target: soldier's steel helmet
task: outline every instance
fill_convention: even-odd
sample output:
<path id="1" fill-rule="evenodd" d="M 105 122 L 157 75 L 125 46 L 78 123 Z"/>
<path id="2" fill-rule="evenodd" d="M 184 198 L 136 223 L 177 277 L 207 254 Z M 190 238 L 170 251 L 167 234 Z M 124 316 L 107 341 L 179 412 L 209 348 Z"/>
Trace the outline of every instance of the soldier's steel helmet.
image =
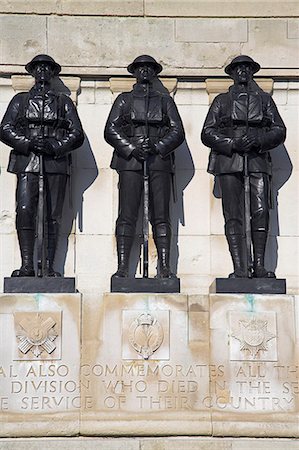
<path id="1" fill-rule="evenodd" d="M 162 67 L 154 58 L 148 55 L 142 55 L 135 58 L 135 60 L 130 64 L 129 64 L 127 68 L 128 72 L 132 73 L 133 74 L 135 70 L 138 65 L 147 64 L 154 66 L 156 73 L 157 74 L 161 72 L 163 68 Z"/>
<path id="2" fill-rule="evenodd" d="M 51 65 L 54 71 L 55 76 L 59 74 L 61 70 L 61 66 L 57 63 L 55 61 L 52 57 L 49 56 L 44 54 L 42 54 L 35 56 L 25 67 L 26 71 L 32 75 L 33 75 L 33 72 L 35 65 L 42 62 L 47 63 Z"/>
<path id="3" fill-rule="evenodd" d="M 253 73 L 255 73 L 259 71 L 261 66 L 250 57 L 246 55 L 241 55 L 236 57 L 235 57 L 227 67 L 226 65 L 225 72 L 229 75 L 231 75 L 232 71 L 236 65 L 244 63 L 252 66 L 253 70 Z"/>

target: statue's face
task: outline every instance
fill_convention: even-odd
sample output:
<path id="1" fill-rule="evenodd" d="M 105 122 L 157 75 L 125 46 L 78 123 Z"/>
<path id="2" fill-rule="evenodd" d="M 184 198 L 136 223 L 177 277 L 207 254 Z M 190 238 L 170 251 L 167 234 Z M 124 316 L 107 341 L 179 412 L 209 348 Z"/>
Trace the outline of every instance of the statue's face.
<path id="1" fill-rule="evenodd" d="M 156 76 L 156 71 L 153 65 L 149 64 L 141 64 L 136 67 L 136 68 L 134 72 L 134 76 L 136 77 L 137 83 L 150 83 Z"/>
<path id="2" fill-rule="evenodd" d="M 253 69 L 251 65 L 249 64 L 244 63 L 240 63 L 233 68 L 231 76 L 237 85 L 238 84 L 248 84 L 248 82 L 252 80 L 253 76 Z"/>
<path id="3" fill-rule="evenodd" d="M 41 63 L 37 63 L 34 67 L 33 72 L 34 77 L 37 82 L 48 82 L 53 78 L 54 74 L 54 72 L 51 64 L 44 62 L 39 62 Z"/>

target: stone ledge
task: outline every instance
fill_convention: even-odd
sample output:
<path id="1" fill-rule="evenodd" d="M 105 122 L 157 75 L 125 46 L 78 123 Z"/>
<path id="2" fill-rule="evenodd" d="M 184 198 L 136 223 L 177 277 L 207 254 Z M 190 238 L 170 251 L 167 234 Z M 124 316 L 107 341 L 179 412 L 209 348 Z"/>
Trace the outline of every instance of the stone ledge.
<path id="1" fill-rule="evenodd" d="M 70 76 L 103 77 L 107 78 L 114 77 L 124 77 L 127 75 L 127 71 L 125 67 L 110 67 L 81 65 L 75 66 L 62 65 L 62 76 Z M 200 78 L 211 77 L 224 77 L 224 67 L 165 67 L 163 70 L 162 82 L 164 78 L 188 77 Z M 264 77 L 273 77 L 289 79 L 299 79 L 299 70 L 297 67 L 289 68 L 284 68 L 271 67 L 267 68 L 262 68 L 259 72 L 259 76 Z M 24 65 L 8 64 L 0 64 L 0 71 L 2 75 L 26 74 L 24 67 Z"/>
<path id="2" fill-rule="evenodd" d="M 45 1 L 35 0 L 2 0 L 0 8 L 0 13 L 27 14 L 46 14 L 69 15 L 83 15 L 106 16 L 139 16 L 143 15 L 143 0 L 88 0 L 83 2 L 74 0 L 49 0 Z"/>
<path id="3" fill-rule="evenodd" d="M 91 438 L 87 437 L 73 437 L 64 439 L 54 438 L 20 438 L 14 439 L 12 438 L 0 439 L 0 448 L 4 448 L 7 450 L 14 450 L 17 446 L 23 450 L 40 450 L 41 446 L 44 450 L 63 450 L 67 449 L 78 450 L 145 450 L 176 450 L 251 450 L 254 448 L 261 450 L 296 450 L 299 448 L 298 441 L 294 439 L 271 439 L 267 438 L 259 439 L 251 438 L 247 439 L 243 438 L 233 438 L 201 437 L 195 438 L 191 437 L 149 438 L 101 438 L 95 437 Z"/>
<path id="4" fill-rule="evenodd" d="M 289 0 L 282 2 L 279 0 L 275 0 L 271 2 L 258 0 L 236 1 L 182 0 L 164 0 L 160 2 L 153 0 L 145 0 L 145 16 L 188 17 L 297 17 L 299 14 L 299 6 L 298 2 Z"/>

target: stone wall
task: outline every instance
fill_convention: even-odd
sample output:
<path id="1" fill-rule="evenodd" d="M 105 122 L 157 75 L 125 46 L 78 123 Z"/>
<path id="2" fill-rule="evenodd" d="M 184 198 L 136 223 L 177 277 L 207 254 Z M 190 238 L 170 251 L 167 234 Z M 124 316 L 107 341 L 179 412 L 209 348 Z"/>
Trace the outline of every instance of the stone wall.
<path id="1" fill-rule="evenodd" d="M 208 150 L 200 143 L 200 132 L 212 96 L 224 89 L 224 67 L 231 58 L 241 53 L 248 53 L 262 65 L 259 75 L 271 82 L 274 78 L 273 97 L 288 128 L 288 134 L 285 146 L 273 151 L 275 187 L 278 191 L 279 214 L 275 209 L 272 215 L 271 239 L 267 258 L 271 268 L 275 269 L 278 245 L 277 275 L 287 278 L 288 292 L 298 290 L 299 234 L 298 199 L 298 97 L 299 6 L 297 2 L 177 1 L 106 1 L 100 0 L 77 2 L 64 0 L 43 2 L 6 0 L 0 5 L 0 118 L 4 113 L 8 103 L 16 91 L 28 88 L 29 77 L 18 79 L 10 75 L 25 74 L 24 66 L 35 54 L 45 52 L 53 56 L 62 66 L 62 79 L 76 101 L 86 135 L 84 146 L 75 152 L 72 182 L 72 206 L 67 196 L 65 206 L 65 220 L 57 266 L 68 276 L 76 275 L 79 290 L 90 296 L 91 306 L 99 294 L 109 290 L 110 277 L 116 266 L 116 251 L 114 239 L 114 225 L 117 213 L 117 176 L 109 167 L 112 149 L 103 139 L 103 128 L 113 101 L 118 92 L 128 89 L 131 83 L 125 68 L 138 54 L 149 53 L 156 57 L 164 66 L 161 80 L 172 90 L 186 129 L 186 141 L 177 151 L 177 168 L 178 202 L 172 205 L 173 231 L 173 264 L 182 280 L 182 291 L 186 293 L 207 292 L 209 284 L 215 276 L 226 276 L 231 270 L 231 264 L 224 236 L 220 200 L 213 197 L 213 178 L 206 173 Z M 15 176 L 6 172 L 9 150 L 4 144 L 0 144 L 1 184 L 0 226 L 1 254 L 0 279 L 7 275 L 20 264 L 19 251 L 14 226 L 14 204 Z M 155 250 L 151 242 L 151 275 L 155 273 Z M 292 176 L 290 158 L 293 166 Z"/>

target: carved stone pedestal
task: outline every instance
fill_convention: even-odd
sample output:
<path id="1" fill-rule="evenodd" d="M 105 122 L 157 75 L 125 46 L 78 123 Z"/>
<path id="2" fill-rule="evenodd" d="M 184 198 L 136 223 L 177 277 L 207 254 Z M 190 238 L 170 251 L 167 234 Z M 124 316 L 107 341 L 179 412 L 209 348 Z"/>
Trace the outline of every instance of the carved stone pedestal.
<path id="1" fill-rule="evenodd" d="M 82 384 L 82 396 L 92 396 L 92 406 L 82 411 L 80 432 L 85 435 L 212 435 L 216 436 L 287 437 L 299 436 L 298 418 L 298 351 L 295 334 L 295 297 L 284 295 L 193 295 L 189 296 L 178 294 L 105 294 L 98 316 L 99 329 L 92 342 L 83 345 L 81 378 Z"/>
<path id="2" fill-rule="evenodd" d="M 298 340 L 299 320 L 298 297 L 289 295 L 220 294 L 200 295 L 166 294 L 113 294 L 84 298 L 82 320 L 80 316 L 80 294 L 0 294 L 0 436 L 64 436 L 74 435 L 95 436 L 192 436 L 299 437 L 299 381 Z M 84 338 L 80 343 L 80 323 Z"/>
<path id="3" fill-rule="evenodd" d="M 83 352 L 82 379 L 82 395 L 93 393 L 93 407 L 82 412 L 81 433 L 87 435 L 154 435 L 201 434 L 212 434 L 211 411 L 204 406 L 204 400 L 209 391 L 208 297 L 198 296 L 196 303 L 183 294 L 105 294 L 99 324 L 100 332 Z M 187 312 L 191 306 L 191 315 Z M 213 368 L 215 375 L 218 370 Z"/>
<path id="4" fill-rule="evenodd" d="M 73 435 L 78 434 L 81 402 L 80 393 L 80 332 L 81 294 L 42 294 L 0 294 L 0 436 L 10 437 L 19 436 L 46 436 Z"/>

